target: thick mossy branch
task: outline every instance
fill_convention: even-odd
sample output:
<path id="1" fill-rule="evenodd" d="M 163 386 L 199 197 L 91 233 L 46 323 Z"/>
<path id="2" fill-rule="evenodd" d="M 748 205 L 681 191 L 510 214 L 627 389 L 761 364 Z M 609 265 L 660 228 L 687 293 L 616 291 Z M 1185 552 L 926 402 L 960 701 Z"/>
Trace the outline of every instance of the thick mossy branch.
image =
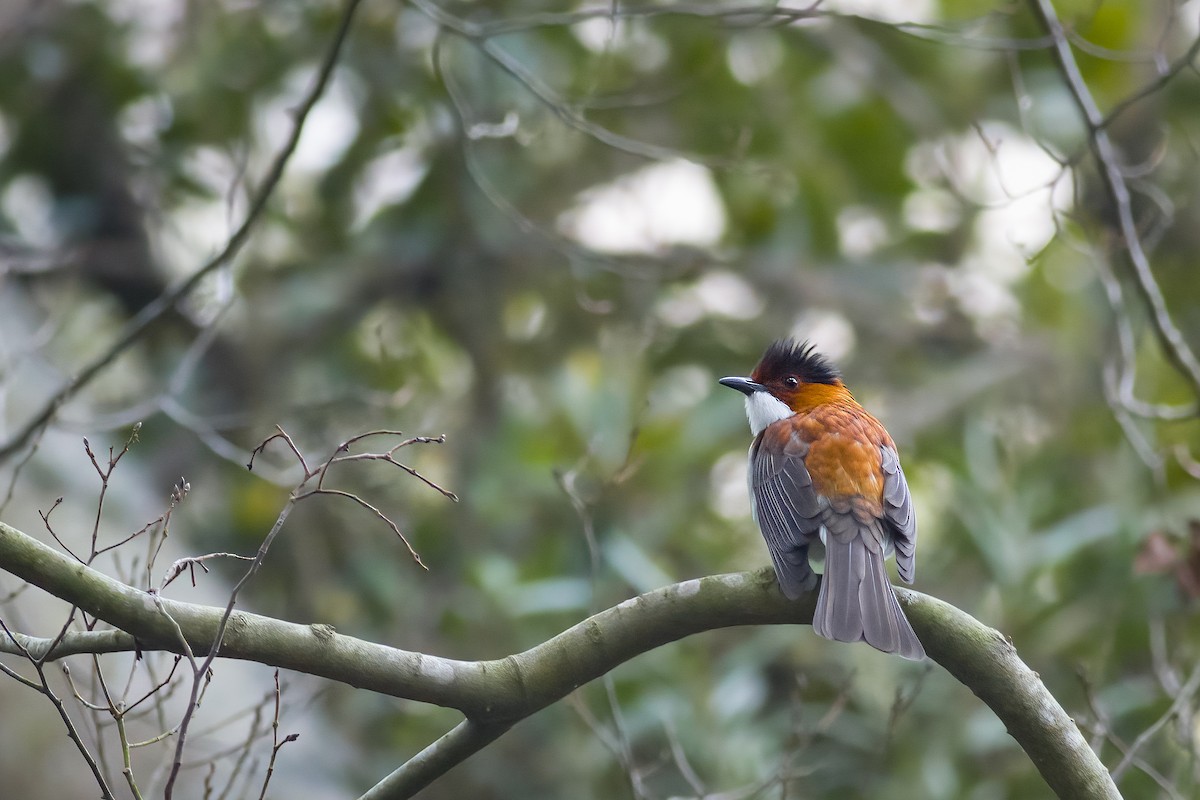
<path id="1" fill-rule="evenodd" d="M 899 589 L 901 602 L 929 656 L 975 693 L 1004 723 L 1008 731 L 1026 752 L 1051 788 L 1061 798 L 1119 798 L 1120 794 L 1108 772 L 1084 739 L 1076 725 L 1042 683 L 1039 676 L 1020 659 L 1011 641 L 994 629 L 984 625 L 956 607 L 918 593 Z"/>
<path id="2" fill-rule="evenodd" d="M 220 653 L 222 657 L 247 660 L 315 675 L 384 694 L 459 709 L 469 722 L 442 750 L 427 752 L 432 764 L 414 759 L 391 776 L 395 785 L 414 786 L 413 777 L 427 783 L 515 722 L 539 710 L 636 655 L 702 631 L 731 626 L 811 622 L 816 594 L 795 602 L 784 599 L 769 569 L 690 580 L 649 592 L 601 612 L 525 652 L 495 660 L 468 662 L 409 652 L 335 633 L 329 626 L 294 624 L 243 612 L 233 613 Z M 1005 638 L 958 609 L 924 594 L 900 589 L 900 599 L 929 656 L 975 692 L 998 715 L 1056 793 L 1062 798 L 1118 798 L 1116 787 L 1071 720 Z M 10 526 L 0 523 L 0 568 L 68 602 L 127 633 L 143 648 L 182 652 L 181 634 L 196 655 L 208 652 L 224 610 L 168 600 L 125 585 L 75 561 Z M 48 655 L 50 659 L 89 650 L 87 633 L 73 633 Z M 96 653 L 120 648 L 112 633 L 96 633 Z M 22 636 L 24 647 L 44 653 L 50 642 Z M 23 653 L 17 643 L 0 634 L 0 652 Z M 408 796 L 387 792 L 378 796 Z"/>

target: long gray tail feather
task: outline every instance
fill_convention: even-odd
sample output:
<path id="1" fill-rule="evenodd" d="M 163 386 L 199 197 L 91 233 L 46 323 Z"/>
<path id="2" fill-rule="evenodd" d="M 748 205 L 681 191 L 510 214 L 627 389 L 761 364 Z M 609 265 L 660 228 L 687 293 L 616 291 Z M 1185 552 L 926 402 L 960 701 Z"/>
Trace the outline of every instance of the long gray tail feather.
<path id="1" fill-rule="evenodd" d="M 865 641 L 880 651 L 897 654 L 907 659 L 920 660 L 925 657 L 924 649 L 903 612 L 887 576 L 883 553 L 871 550 L 858 534 L 844 542 L 833 536 L 827 537 L 825 569 L 813 623 L 814 631 L 824 638 L 846 642 Z"/>

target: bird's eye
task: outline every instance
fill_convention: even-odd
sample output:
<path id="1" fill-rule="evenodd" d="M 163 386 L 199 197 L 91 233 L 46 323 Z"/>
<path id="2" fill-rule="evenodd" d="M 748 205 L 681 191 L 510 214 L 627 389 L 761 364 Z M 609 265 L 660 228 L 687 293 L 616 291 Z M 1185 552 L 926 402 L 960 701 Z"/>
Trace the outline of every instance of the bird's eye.
<path id="1" fill-rule="evenodd" d="M 795 376 L 790 376 L 785 378 L 783 382 L 787 386 L 791 388 L 795 388 L 799 385 L 799 381 Z"/>

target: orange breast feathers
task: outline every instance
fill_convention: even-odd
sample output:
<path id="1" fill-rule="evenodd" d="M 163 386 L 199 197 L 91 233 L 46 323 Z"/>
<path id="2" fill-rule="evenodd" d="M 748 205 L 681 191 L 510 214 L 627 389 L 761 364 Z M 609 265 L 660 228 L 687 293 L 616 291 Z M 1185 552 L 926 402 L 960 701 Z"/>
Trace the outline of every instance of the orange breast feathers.
<path id="1" fill-rule="evenodd" d="M 831 500 L 848 500 L 858 497 L 865 501 L 865 510 L 875 516 L 882 516 L 884 475 L 881 462 L 881 446 L 896 447 L 881 424 L 854 401 L 817 406 L 786 421 L 792 423 L 794 433 L 809 445 L 805 463 L 817 493 Z"/>

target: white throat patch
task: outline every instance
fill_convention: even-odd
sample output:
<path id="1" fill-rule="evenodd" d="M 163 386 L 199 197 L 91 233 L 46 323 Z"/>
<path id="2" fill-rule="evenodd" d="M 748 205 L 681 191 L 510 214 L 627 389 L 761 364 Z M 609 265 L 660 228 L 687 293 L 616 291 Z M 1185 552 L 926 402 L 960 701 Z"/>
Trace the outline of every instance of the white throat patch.
<path id="1" fill-rule="evenodd" d="M 793 416 L 793 411 L 784 403 L 765 391 L 756 391 L 746 396 L 745 402 L 747 415 L 752 433 L 755 437 L 769 425 L 777 421 Z"/>

